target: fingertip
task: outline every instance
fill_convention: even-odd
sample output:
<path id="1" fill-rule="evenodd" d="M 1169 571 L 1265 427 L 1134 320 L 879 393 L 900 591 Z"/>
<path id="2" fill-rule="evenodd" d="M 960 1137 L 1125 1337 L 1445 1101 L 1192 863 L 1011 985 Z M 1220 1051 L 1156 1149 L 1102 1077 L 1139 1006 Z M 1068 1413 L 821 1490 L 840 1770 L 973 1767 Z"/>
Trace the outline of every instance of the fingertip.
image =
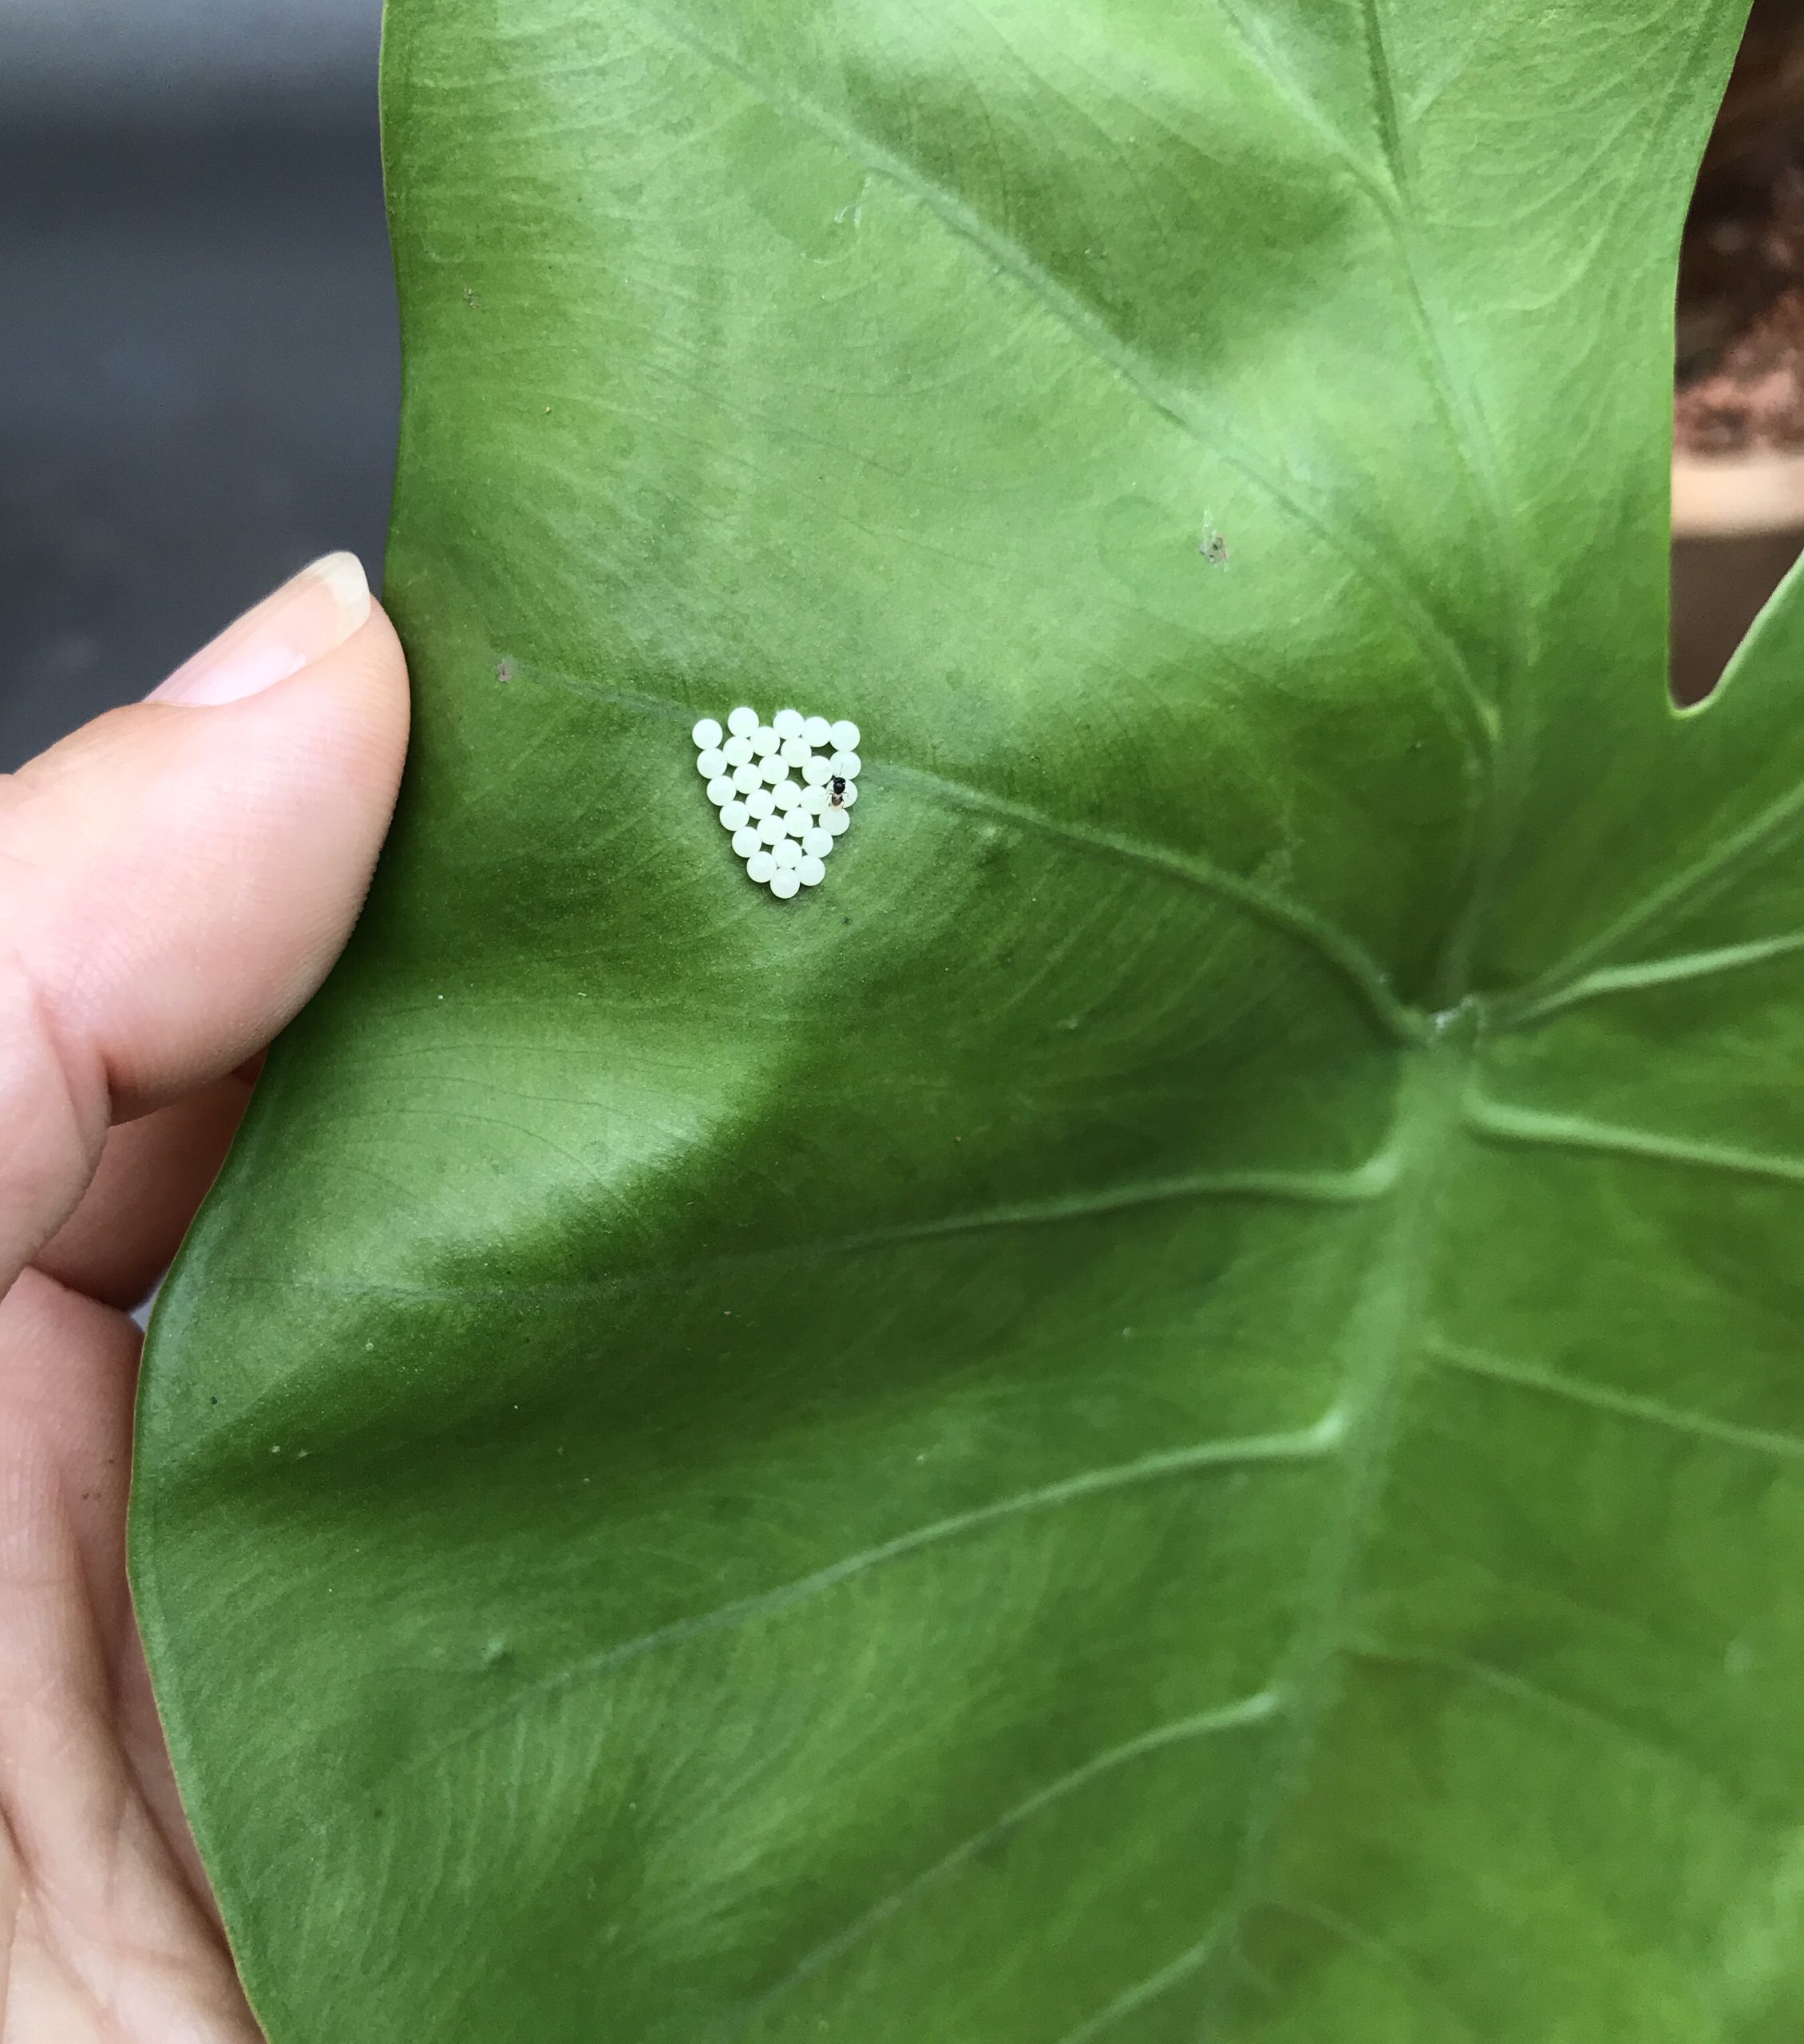
<path id="1" fill-rule="evenodd" d="M 394 626 L 380 604 L 372 601 L 364 623 L 344 642 L 274 688 L 231 704 L 231 713 L 248 721 L 261 713 L 294 728 L 294 742 L 323 757 L 319 764 L 350 778 L 380 815 L 384 830 L 398 787 L 410 727 L 410 688 L 404 653 Z"/>
<path id="2" fill-rule="evenodd" d="M 151 699 L 196 707 L 220 707 L 271 687 L 342 646 L 370 618 L 374 602 L 359 557 L 348 551 L 324 555 L 300 570 L 192 656 L 151 692 Z"/>
<path id="3" fill-rule="evenodd" d="M 373 601 L 363 623 L 334 648 L 273 685 L 204 705 L 159 697 L 99 719 L 22 771 L 14 799 L 0 802 L 0 867 L 24 879 L 0 880 L 0 916 L 16 934 L 16 953 L 56 1032 L 68 1068 L 105 1072 L 115 1119 L 143 1112 L 227 1072 L 267 1044 L 310 997 L 334 962 L 358 917 L 391 815 L 409 737 L 409 690 L 403 652 L 387 615 Z"/>

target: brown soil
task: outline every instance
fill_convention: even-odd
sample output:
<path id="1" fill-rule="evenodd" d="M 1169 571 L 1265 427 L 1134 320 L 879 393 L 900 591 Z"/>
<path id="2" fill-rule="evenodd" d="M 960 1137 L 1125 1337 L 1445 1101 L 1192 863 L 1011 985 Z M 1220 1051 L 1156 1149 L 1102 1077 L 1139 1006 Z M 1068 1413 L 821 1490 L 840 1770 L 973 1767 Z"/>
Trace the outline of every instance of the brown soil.
<path id="1" fill-rule="evenodd" d="M 1804 291 L 1789 287 L 1719 350 L 1711 367 L 1677 390 L 1675 413 L 1675 445 L 1687 454 L 1723 456 L 1757 450 L 1794 451 L 1804 447 Z"/>
<path id="2" fill-rule="evenodd" d="M 1703 167 L 1683 240 L 1677 315 L 1675 444 L 1680 451 L 1705 456 L 1804 449 L 1804 0 L 1763 0 L 1755 7 Z"/>

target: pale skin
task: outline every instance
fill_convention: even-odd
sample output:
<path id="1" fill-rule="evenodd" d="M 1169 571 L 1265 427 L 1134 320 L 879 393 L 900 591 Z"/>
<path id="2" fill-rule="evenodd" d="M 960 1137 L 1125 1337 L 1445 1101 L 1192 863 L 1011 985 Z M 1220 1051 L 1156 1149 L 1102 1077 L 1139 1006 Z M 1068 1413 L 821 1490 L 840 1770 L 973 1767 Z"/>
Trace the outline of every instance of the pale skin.
<path id="1" fill-rule="evenodd" d="M 140 703 L 98 719 L 0 784 L 0 2044 L 255 2044 L 259 2038 L 184 1820 L 155 1709 L 125 1580 L 125 1520 L 139 1333 L 129 1315 L 169 1260 L 244 1111 L 260 1052 L 317 988 L 350 933 L 388 824 L 407 739 L 407 682 L 399 644 L 350 557 L 333 557 L 286 585 Z"/>

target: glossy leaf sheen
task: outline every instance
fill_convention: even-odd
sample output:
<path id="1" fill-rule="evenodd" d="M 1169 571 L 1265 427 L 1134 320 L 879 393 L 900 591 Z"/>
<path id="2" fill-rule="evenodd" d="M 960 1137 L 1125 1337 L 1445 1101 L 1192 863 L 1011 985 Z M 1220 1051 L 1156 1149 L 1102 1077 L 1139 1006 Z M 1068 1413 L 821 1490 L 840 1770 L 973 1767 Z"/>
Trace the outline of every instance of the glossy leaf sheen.
<path id="1" fill-rule="evenodd" d="M 1714 705 L 1679 719 L 1664 695 L 1666 414 L 1677 224 L 1739 23 L 1732 4 L 1618 0 L 395 0 L 387 54 L 389 146 L 409 366 L 391 592 L 418 680 L 419 741 L 391 854 L 346 963 L 286 1044 L 160 1312 L 143 1400 L 136 1578 L 175 1755 L 249 1985 L 275 2044 L 813 2044 L 1779 2043 L 1804 2007 L 1804 1420 L 1798 1226 L 1804 1186 L 1803 606 L 1782 596 Z M 694 774 L 690 726 L 742 700 L 848 715 L 863 728 L 860 810 L 820 887 L 785 904 L 746 885 Z"/>

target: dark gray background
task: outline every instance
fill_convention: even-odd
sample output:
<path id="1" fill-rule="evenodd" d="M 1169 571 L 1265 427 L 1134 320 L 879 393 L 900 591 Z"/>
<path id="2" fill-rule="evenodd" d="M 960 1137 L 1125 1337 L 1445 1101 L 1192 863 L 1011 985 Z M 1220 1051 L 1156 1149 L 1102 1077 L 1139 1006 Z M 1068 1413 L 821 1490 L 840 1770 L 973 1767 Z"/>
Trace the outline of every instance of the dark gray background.
<path id="1" fill-rule="evenodd" d="M 392 470 L 399 366 L 376 133 L 379 0 L 0 0 L 0 771 L 104 707 L 140 695 L 182 656 L 307 559 L 340 545 L 355 549 L 378 574 Z"/>

